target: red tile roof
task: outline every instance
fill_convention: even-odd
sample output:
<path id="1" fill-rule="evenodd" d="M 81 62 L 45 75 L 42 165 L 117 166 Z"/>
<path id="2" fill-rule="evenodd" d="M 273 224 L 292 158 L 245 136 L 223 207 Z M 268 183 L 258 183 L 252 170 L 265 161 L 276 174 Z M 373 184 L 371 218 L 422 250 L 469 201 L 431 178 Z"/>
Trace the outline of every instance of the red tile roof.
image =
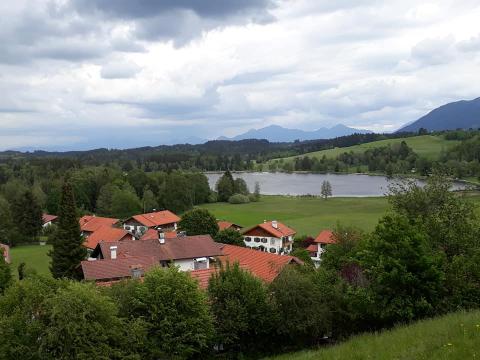
<path id="1" fill-rule="evenodd" d="M 276 278 L 286 265 L 292 263 L 303 264 L 303 262 L 292 256 L 274 254 L 232 245 L 226 245 L 222 244 L 221 248 L 224 255 L 221 260 L 230 262 L 231 263 L 239 263 L 240 266 L 249 270 L 255 276 L 266 282 L 271 282 Z"/>
<path id="2" fill-rule="evenodd" d="M 315 237 L 314 243 L 328 244 L 332 244 L 337 242 L 336 241 L 331 230 L 322 230 L 316 238 Z"/>
<path id="3" fill-rule="evenodd" d="M 236 228 L 241 228 L 243 227 L 237 224 L 226 221 L 218 221 L 219 231 L 224 230 L 232 227 L 232 226 Z"/>
<path id="4" fill-rule="evenodd" d="M 47 214 L 43 214 L 42 216 L 43 224 L 46 224 L 50 222 L 55 221 L 58 217 L 58 216 Z"/>
<path id="5" fill-rule="evenodd" d="M 166 239 L 165 244 L 160 244 L 159 239 L 151 240 L 133 241 L 111 242 L 100 242 L 99 247 L 105 259 L 110 259 L 110 246 L 117 246 L 117 258 L 136 256 L 152 256 L 159 260 L 168 260 L 191 259 L 201 257 L 209 257 L 218 256 L 222 254 L 218 246 L 209 235 L 200 235 L 196 236 L 187 236 L 170 239 Z"/>
<path id="6" fill-rule="evenodd" d="M 296 231 L 277 221 L 277 225 L 275 228 L 273 225 L 274 221 L 269 221 L 257 225 L 244 232 L 244 234 L 248 234 L 251 230 L 257 229 L 255 228 L 260 228 L 266 231 L 275 237 L 280 238 L 284 236 L 291 236 L 297 233 L 296 232 Z"/>
<path id="7" fill-rule="evenodd" d="M 93 232 L 99 229 L 100 227 L 105 226 L 110 226 L 110 227 L 117 223 L 119 219 L 110 218 L 93 216 L 89 215 L 86 215 L 79 219 L 81 230 L 84 231 L 89 232 Z"/>
<path id="8" fill-rule="evenodd" d="M 179 222 L 181 219 L 177 215 L 172 212 L 168 210 L 163 210 L 165 211 L 161 211 L 143 214 L 133 216 L 132 218 L 143 225 L 149 227 L 154 227 L 174 223 Z"/>
<path id="9" fill-rule="evenodd" d="M 140 239 L 141 240 L 157 240 L 159 239 L 159 235 L 157 230 L 153 229 L 148 229 L 145 233 Z M 176 238 L 177 237 L 177 233 L 178 232 L 174 231 L 167 232 L 164 232 L 165 238 L 168 239 Z"/>
<path id="10" fill-rule="evenodd" d="M 193 278 L 197 280 L 201 289 L 207 289 L 211 276 L 219 271 L 218 267 L 213 266 L 212 262 L 209 269 L 205 269 L 189 271 L 188 272 Z M 249 271 L 249 270 L 246 266 L 242 265 L 239 266 L 244 270 Z"/>
<path id="11" fill-rule="evenodd" d="M 126 230 L 109 226 L 102 226 L 96 230 L 91 234 L 87 238 L 84 243 L 85 247 L 91 249 L 95 249 L 99 242 L 103 241 L 108 242 L 114 242 L 128 240 L 132 240 L 132 235 L 127 232 Z"/>
<path id="12" fill-rule="evenodd" d="M 158 261 L 152 256 L 133 256 L 112 260 L 108 259 L 89 261 L 82 261 L 81 266 L 85 280 L 107 280 L 127 278 L 132 277 L 132 268 L 139 267 L 146 271 L 147 271 L 153 267 L 159 265 Z"/>
<path id="13" fill-rule="evenodd" d="M 309 245 L 306 249 L 307 251 L 312 252 L 317 252 L 318 250 L 318 245 L 314 244 Z"/>
<path id="14" fill-rule="evenodd" d="M 10 253 L 9 249 L 10 249 L 8 245 L 2 244 L 0 242 L 0 248 L 1 254 L 4 258 L 6 263 L 10 263 L 11 261 L 10 257 Z"/>

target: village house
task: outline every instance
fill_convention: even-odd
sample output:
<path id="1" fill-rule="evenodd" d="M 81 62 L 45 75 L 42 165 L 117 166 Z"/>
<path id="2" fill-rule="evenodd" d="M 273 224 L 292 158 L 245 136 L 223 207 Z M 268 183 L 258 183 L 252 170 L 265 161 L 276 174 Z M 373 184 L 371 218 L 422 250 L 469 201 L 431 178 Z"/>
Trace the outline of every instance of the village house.
<path id="1" fill-rule="evenodd" d="M 100 217 L 92 215 L 86 215 L 81 217 L 79 221 L 82 234 L 86 239 L 93 233 L 98 230 L 102 227 L 112 227 L 119 222 L 119 219 L 103 217 Z"/>
<path id="2" fill-rule="evenodd" d="M 228 229 L 232 229 L 240 232 L 243 227 L 237 224 L 231 222 L 225 221 L 218 221 L 217 223 L 220 231 Z"/>
<path id="3" fill-rule="evenodd" d="M 58 216 L 48 214 L 44 213 L 42 216 L 42 219 L 43 225 L 42 225 L 44 228 L 49 226 L 57 222 Z"/>
<path id="4" fill-rule="evenodd" d="M 11 262 L 10 255 L 10 249 L 8 245 L 2 244 L 0 242 L 0 252 L 4 259 L 6 263 L 10 263 Z"/>
<path id="5" fill-rule="evenodd" d="M 210 262 L 222 254 L 221 250 L 209 235 L 189 236 L 179 236 L 175 238 L 166 239 L 160 231 L 157 239 L 134 241 L 100 242 L 92 253 L 90 260 L 81 262 L 81 267 L 85 279 L 102 283 L 116 281 L 126 278 L 143 276 L 144 272 L 155 266 L 165 267 L 176 266 L 182 271 L 190 271 L 206 269 L 210 269 Z"/>
<path id="6" fill-rule="evenodd" d="M 281 223 L 275 220 L 259 224 L 247 230 L 243 234 L 245 245 L 250 248 L 274 254 L 289 254 L 292 250 L 292 246 L 296 232 L 292 229 Z"/>
<path id="7" fill-rule="evenodd" d="M 168 210 L 159 211 L 150 213 L 135 215 L 123 222 L 124 229 L 128 231 L 134 235 L 139 238 L 149 229 L 163 230 L 165 232 L 173 231 L 177 230 L 177 224 L 181 219 L 175 214 Z"/>
<path id="8" fill-rule="evenodd" d="M 135 240 L 134 236 L 129 233 L 129 232 L 122 228 L 117 228 L 110 226 L 104 225 L 99 228 L 85 238 L 84 246 L 91 252 L 94 250 L 101 241 L 110 242 L 117 242 L 130 240 Z"/>
<path id="9" fill-rule="evenodd" d="M 322 230 L 319 234 L 314 240 L 311 245 L 307 246 L 307 250 L 316 267 L 319 267 L 321 260 L 321 256 L 324 251 L 329 244 L 335 243 L 335 239 L 331 230 Z"/>

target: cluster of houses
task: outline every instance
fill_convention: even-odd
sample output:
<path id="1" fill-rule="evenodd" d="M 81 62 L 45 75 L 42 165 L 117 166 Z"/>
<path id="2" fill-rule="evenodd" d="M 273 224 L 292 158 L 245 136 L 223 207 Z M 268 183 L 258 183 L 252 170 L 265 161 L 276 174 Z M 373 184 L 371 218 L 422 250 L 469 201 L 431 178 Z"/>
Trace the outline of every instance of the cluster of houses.
<path id="1" fill-rule="evenodd" d="M 86 215 L 79 220 L 82 233 L 85 240 L 84 245 L 88 251 L 88 259 L 82 262 L 79 269 L 86 280 L 95 281 L 97 285 L 107 286 L 126 278 L 141 278 L 145 272 L 155 266 L 164 267 L 176 266 L 182 271 L 186 271 L 199 282 L 200 287 L 207 288 L 209 278 L 217 271 L 222 263 L 238 263 L 240 267 L 267 283 L 273 281 L 286 266 L 302 264 L 302 260 L 290 255 L 296 231 L 278 221 L 266 221 L 245 230 L 240 225 L 226 221 L 218 221 L 219 230 L 232 229 L 241 232 L 246 247 L 216 243 L 209 235 L 190 236 L 178 230 L 178 224 L 180 217 L 167 210 L 149 213 L 136 215 L 123 221 L 119 219 Z M 324 230 L 307 249 L 316 266 L 320 264 L 322 253 L 327 245 L 334 242 L 331 230 Z M 45 227 L 57 220 L 54 216 L 44 215 Z"/>

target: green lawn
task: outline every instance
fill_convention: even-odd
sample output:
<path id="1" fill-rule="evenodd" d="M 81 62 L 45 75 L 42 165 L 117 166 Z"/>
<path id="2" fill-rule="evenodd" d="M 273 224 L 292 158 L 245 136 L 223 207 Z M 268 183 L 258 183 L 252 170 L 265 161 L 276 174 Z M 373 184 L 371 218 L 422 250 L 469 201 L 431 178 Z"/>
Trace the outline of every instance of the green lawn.
<path id="1" fill-rule="evenodd" d="M 346 359 L 361 360 L 365 359 L 386 360 L 411 360 L 430 359 L 441 360 L 446 359 L 453 360 L 476 359 L 480 358 L 480 311 L 465 313 L 456 313 L 431 320 L 422 321 L 409 326 L 405 326 L 378 334 L 367 334 L 355 337 L 345 343 L 315 351 L 305 351 L 271 358 L 275 360 L 312 360 L 316 359 L 327 360 L 341 360 Z"/>
<path id="2" fill-rule="evenodd" d="M 362 152 L 368 149 L 380 147 L 405 141 L 413 150 L 413 151 L 422 156 L 432 159 L 436 159 L 442 151 L 459 143 L 458 141 L 450 140 L 445 140 L 443 136 L 422 135 L 422 136 L 382 140 L 348 147 L 331 149 L 308 153 L 298 156 L 305 156 L 321 158 L 325 155 L 328 158 L 335 158 L 342 153 L 352 151 L 356 153 Z M 292 161 L 296 157 L 288 157 L 283 159 L 284 162 Z M 278 159 L 273 159 L 271 161 L 280 160 Z"/>
<path id="3" fill-rule="evenodd" d="M 263 196 L 260 202 L 236 205 L 225 203 L 206 204 L 201 206 L 211 211 L 218 219 L 230 221 L 246 227 L 252 226 L 266 220 L 278 220 L 295 229 L 299 235 L 317 235 L 322 229 L 334 227 L 337 222 L 347 225 L 352 225 L 367 230 L 372 230 L 377 222 L 378 218 L 384 214 L 388 206 L 386 198 L 382 197 L 358 198 L 332 198 L 325 200 L 318 198 L 303 198 L 279 196 Z"/>
<path id="4" fill-rule="evenodd" d="M 50 275 L 49 266 L 50 259 L 47 254 L 51 247 L 50 245 L 27 245 L 23 246 L 19 246 L 11 248 L 12 271 L 16 274 L 18 265 L 23 262 L 26 263 L 27 269 L 33 269 L 38 273 L 44 275 Z"/>

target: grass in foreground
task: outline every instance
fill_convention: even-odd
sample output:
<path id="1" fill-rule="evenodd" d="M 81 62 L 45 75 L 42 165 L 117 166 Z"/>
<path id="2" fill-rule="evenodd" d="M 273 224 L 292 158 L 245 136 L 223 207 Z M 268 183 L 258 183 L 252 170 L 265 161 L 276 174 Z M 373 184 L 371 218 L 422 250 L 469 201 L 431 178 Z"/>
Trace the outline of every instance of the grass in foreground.
<path id="1" fill-rule="evenodd" d="M 383 197 L 355 198 L 331 198 L 327 200 L 316 198 L 306 198 L 279 196 L 263 196 L 260 202 L 236 205 L 227 203 L 207 204 L 200 206 L 209 210 L 219 219 L 231 221 L 245 227 L 249 227 L 267 220 L 278 220 L 295 229 L 299 235 L 310 235 L 315 236 L 323 229 L 332 228 L 339 222 L 345 225 L 352 225 L 368 231 L 373 229 L 379 219 L 386 211 L 388 207 L 387 199 Z"/>
<path id="2" fill-rule="evenodd" d="M 430 320 L 422 321 L 409 326 L 404 326 L 377 334 L 368 334 L 357 336 L 344 343 L 332 347 L 283 355 L 270 359 L 281 360 L 310 360 L 317 359 L 326 360 L 355 359 L 359 360 L 366 359 L 376 359 L 380 360 L 394 359 L 398 360 L 429 359 L 449 359 L 453 360 L 476 359 L 480 358 L 480 311 L 465 313 L 456 313 Z"/>
<path id="3" fill-rule="evenodd" d="M 50 258 L 47 254 L 51 247 L 50 245 L 25 245 L 23 246 L 18 246 L 11 248 L 12 271 L 17 277 L 17 268 L 23 261 L 26 265 L 27 269 L 31 269 L 36 271 L 39 274 L 50 276 L 51 274 L 49 268 Z"/>
<path id="4" fill-rule="evenodd" d="M 459 143 L 458 141 L 452 140 L 447 140 L 442 136 L 423 135 L 421 136 L 382 140 L 348 147 L 331 149 L 308 153 L 293 157 L 288 157 L 283 159 L 284 162 L 293 161 L 297 157 L 309 156 L 310 157 L 322 158 L 324 155 L 328 158 L 334 158 L 343 153 L 352 151 L 355 153 L 361 153 L 368 149 L 376 148 L 398 143 L 405 141 L 413 150 L 413 151 L 419 155 L 433 160 L 438 158 L 441 152 Z M 270 161 L 278 160 L 277 158 Z"/>

